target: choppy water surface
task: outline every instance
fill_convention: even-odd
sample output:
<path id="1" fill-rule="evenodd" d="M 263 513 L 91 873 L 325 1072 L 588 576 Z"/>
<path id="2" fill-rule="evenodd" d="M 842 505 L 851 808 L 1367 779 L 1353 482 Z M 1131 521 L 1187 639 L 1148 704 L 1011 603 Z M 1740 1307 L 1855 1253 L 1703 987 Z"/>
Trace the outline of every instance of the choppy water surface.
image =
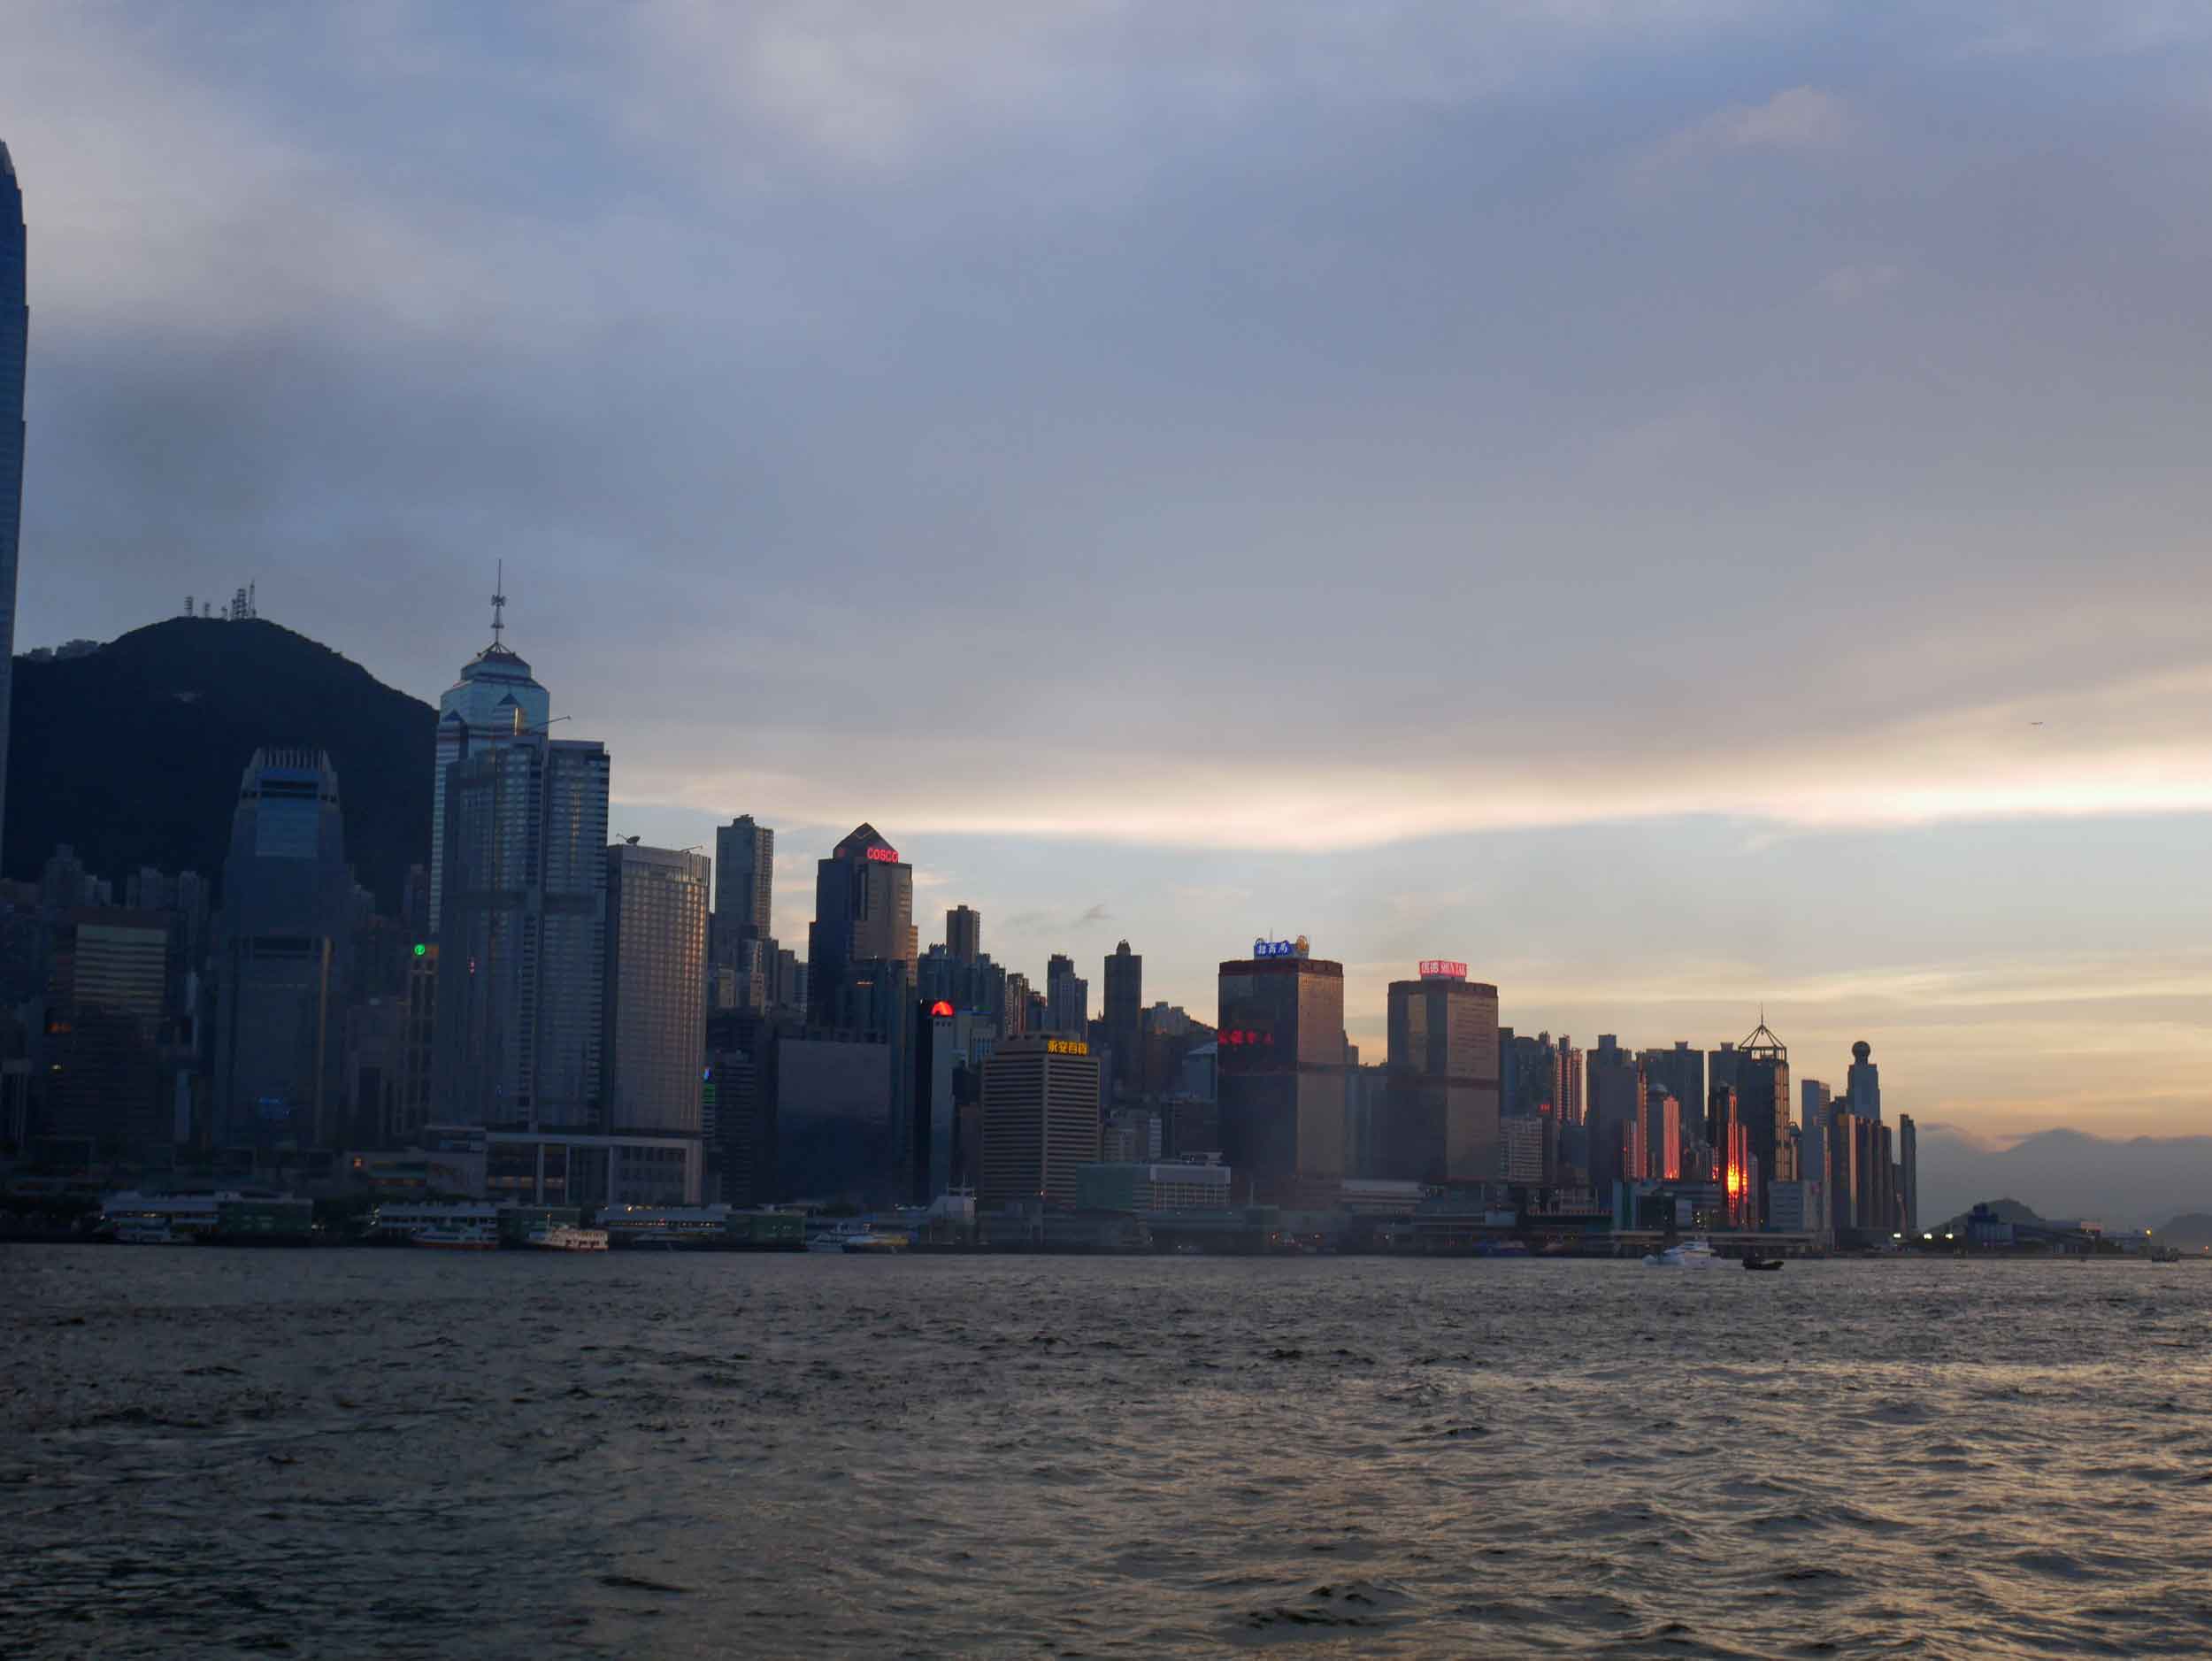
<path id="1" fill-rule="evenodd" d="M 497 1256 L 15 1246 L 0 1249 L 0 1652 L 12 1656 L 969 1654 L 1205 1655 L 1248 1647 L 1308 1655 L 2196 1655 L 2212 1642 L 2212 1272 L 2132 1265 L 1800 1264 L 1774 1277 L 1585 1263 Z"/>

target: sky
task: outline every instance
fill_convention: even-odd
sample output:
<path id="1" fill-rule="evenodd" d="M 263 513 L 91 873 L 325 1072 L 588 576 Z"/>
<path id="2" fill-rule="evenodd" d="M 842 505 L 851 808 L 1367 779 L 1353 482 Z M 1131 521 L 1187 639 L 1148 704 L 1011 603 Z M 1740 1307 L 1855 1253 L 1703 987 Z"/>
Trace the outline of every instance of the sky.
<path id="1" fill-rule="evenodd" d="M 313 8 L 15 0 L 0 104 L 30 223 L 32 342 L 19 648 L 121 633 L 254 580 L 262 611 L 432 701 L 487 638 L 495 560 L 504 560 L 510 633 L 573 727 L 612 750 L 616 829 L 682 846 L 740 811 L 779 829 L 778 930 L 803 941 L 814 858 L 865 819 L 914 862 L 923 942 L 956 902 L 983 911 L 985 949 L 1035 978 L 1056 950 L 1091 966 L 1125 936 L 1146 958 L 1146 993 L 1211 1016 L 1215 963 L 1298 932 L 1347 966 L 1349 1034 L 1379 1059 L 1386 984 L 1431 956 L 1466 959 L 1517 1029 L 1714 1046 L 1768 1019 L 1801 1074 L 1839 1081 L 1855 1037 L 1874 1044 L 1889 1107 L 1993 1142 L 2060 1125 L 2108 1135 L 2189 1134 L 2212 1124 L 2212 574 L 2205 388 L 2212 379 L 2212 12 L 2198 4 L 1519 4 L 945 0 L 912 9 L 818 0 Z"/>

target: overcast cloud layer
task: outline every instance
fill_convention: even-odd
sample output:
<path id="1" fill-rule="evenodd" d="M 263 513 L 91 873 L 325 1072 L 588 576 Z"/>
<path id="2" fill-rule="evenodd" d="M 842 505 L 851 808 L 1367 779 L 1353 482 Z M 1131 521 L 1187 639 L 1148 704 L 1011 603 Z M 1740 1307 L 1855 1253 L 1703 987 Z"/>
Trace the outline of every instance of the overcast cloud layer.
<path id="1" fill-rule="evenodd" d="M 1863 1031 L 1908 1109 L 1985 1130 L 2202 1128 L 2212 899 L 2205 385 L 2212 382 L 2212 17 L 2201 6 L 1562 4 L 817 4 L 192 9 L 30 2 L 11 14 L 0 102 L 32 228 L 31 441 L 19 645 L 119 632 L 256 578 L 265 611 L 430 698 L 482 640 L 494 559 L 506 559 L 514 635 L 579 731 L 610 742 L 624 828 L 686 843 L 738 810 L 784 828 L 779 927 L 803 937 L 810 859 L 866 817 L 922 867 L 922 911 L 967 899 L 987 911 L 987 947 L 1036 974 L 1048 950 L 1144 950 L 1153 993 L 1211 1010 L 1210 964 L 1266 928 L 1307 933 L 1354 971 L 1353 1035 L 1379 1056 L 1381 984 L 1425 954 L 1469 957 L 1520 1026 L 1715 1043 L 1768 1015 L 1821 1077 Z"/>

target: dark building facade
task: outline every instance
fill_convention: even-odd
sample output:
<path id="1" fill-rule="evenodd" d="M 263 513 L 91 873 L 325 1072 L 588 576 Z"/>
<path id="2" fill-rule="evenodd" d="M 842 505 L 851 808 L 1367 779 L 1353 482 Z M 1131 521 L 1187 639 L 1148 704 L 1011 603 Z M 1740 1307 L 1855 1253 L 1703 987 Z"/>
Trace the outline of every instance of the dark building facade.
<path id="1" fill-rule="evenodd" d="M 601 1125 L 610 1133 L 698 1137 L 702 1133 L 702 1069 L 704 1049 L 705 951 L 711 872 L 710 860 L 702 854 L 618 842 L 607 848 L 607 909 Z"/>
<path id="2" fill-rule="evenodd" d="M 0 827 L 5 825 L 5 787 L 19 567 L 19 533 L 26 448 L 25 404 L 28 342 L 27 242 L 20 189 L 7 147 L 0 142 Z"/>
<path id="3" fill-rule="evenodd" d="M 718 935 L 731 942 L 770 937 L 774 856 L 774 830 L 757 825 L 750 815 L 739 815 L 731 824 L 717 827 L 715 864 L 718 884 L 715 889 L 714 914 Z"/>
<path id="4" fill-rule="evenodd" d="M 912 984 L 918 956 L 912 917 L 912 868 L 872 826 L 863 823 L 839 843 L 829 857 L 818 862 L 814 919 L 810 927 L 808 969 L 808 1022 L 817 1027 L 835 1028 L 848 977 L 857 962 L 897 959 L 905 964 L 909 986 Z"/>
<path id="5" fill-rule="evenodd" d="M 973 964 L 980 955 L 980 914 L 965 904 L 949 909 L 946 919 L 946 948 L 954 963 Z"/>
<path id="6" fill-rule="evenodd" d="M 1344 1174 L 1346 1076 L 1342 965 L 1308 957 L 1302 942 L 1270 942 L 1284 952 L 1219 965 L 1217 1096 L 1219 1150 L 1249 1194 L 1262 1202 L 1293 1203 L 1310 1196 L 1333 1197 Z"/>
<path id="7" fill-rule="evenodd" d="M 1106 1030 L 1110 1065 L 1110 1096 L 1113 1100 L 1130 1097 L 1141 1093 L 1143 1059 L 1142 1025 L 1142 956 L 1133 953 L 1125 939 L 1103 960 L 1103 988 Z"/>
<path id="8" fill-rule="evenodd" d="M 344 1001 L 355 911 L 354 885 L 345 857 L 337 776 L 324 754 L 312 750 L 273 749 L 257 751 L 243 773 L 226 866 L 218 945 L 212 1135 L 217 1147 L 322 1147 L 339 1138 L 343 1100 Z"/>
<path id="9" fill-rule="evenodd" d="M 978 1210 L 998 1211 L 1013 1207 L 1071 1208 L 1076 1203 L 1076 1170 L 1099 1160 L 1101 1142 L 1099 1065 L 1084 1041 L 1051 1034 L 1035 1034 L 1002 1041 L 982 1065 L 980 1179 Z"/>
<path id="10" fill-rule="evenodd" d="M 1736 1088 L 1740 1111 L 1763 1184 L 1759 1198 L 1762 1217 L 1769 1214 L 1763 1184 L 1797 1180 L 1793 1143 L 1791 1134 L 1794 1117 L 1786 1049 L 1763 1021 L 1736 1050 Z"/>
<path id="11" fill-rule="evenodd" d="M 1394 1179 L 1439 1184 L 1501 1180 L 1498 992 L 1494 985 L 1466 980 L 1463 964 L 1437 964 L 1417 980 L 1394 981 L 1388 986 L 1386 1081 L 1382 1120 L 1375 1138 L 1383 1173 Z"/>

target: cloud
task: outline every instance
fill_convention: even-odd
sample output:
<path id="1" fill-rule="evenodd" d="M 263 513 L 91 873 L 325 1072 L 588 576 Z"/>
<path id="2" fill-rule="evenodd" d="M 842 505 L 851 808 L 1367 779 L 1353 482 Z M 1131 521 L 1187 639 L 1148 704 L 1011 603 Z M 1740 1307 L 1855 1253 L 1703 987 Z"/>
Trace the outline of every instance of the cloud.
<path id="1" fill-rule="evenodd" d="M 1841 97 L 1809 85 L 1785 88 L 1757 105 L 1735 105 L 1714 112 L 1671 134 L 1643 158 L 1640 166 L 1646 173 L 1682 166 L 1712 156 L 1747 151 L 1819 153 L 1840 150 L 1850 140 L 1856 122 Z"/>

